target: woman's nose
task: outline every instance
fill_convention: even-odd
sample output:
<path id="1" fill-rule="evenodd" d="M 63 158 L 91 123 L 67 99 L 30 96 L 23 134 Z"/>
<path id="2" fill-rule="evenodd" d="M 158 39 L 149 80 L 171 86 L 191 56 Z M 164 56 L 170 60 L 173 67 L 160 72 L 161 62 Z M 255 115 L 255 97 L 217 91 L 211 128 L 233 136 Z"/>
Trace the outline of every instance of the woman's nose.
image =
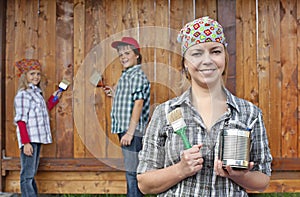
<path id="1" fill-rule="evenodd" d="M 211 57 L 209 53 L 204 53 L 202 57 L 203 59 L 203 63 L 206 64 L 210 64 L 212 61 Z"/>

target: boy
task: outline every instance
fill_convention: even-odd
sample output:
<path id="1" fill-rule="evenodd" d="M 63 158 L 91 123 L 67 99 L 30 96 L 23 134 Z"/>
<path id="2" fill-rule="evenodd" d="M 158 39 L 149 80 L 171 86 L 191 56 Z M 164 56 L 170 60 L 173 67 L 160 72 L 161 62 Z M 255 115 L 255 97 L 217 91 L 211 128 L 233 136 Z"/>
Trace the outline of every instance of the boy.
<path id="1" fill-rule="evenodd" d="M 136 170 L 138 163 L 138 153 L 142 147 L 142 138 L 149 118 L 150 102 L 150 83 L 147 77 L 141 69 L 142 58 L 139 45 L 137 41 L 131 37 L 123 37 L 121 41 L 116 41 L 111 44 L 112 47 L 116 49 L 119 55 L 119 59 L 124 69 L 123 69 L 121 77 L 119 80 L 115 91 L 110 87 L 104 89 L 108 96 L 114 96 L 111 114 L 112 124 L 112 133 L 118 134 L 122 149 L 126 171 L 127 189 L 127 196 L 138 197 L 143 195 L 138 189 L 136 177 Z"/>

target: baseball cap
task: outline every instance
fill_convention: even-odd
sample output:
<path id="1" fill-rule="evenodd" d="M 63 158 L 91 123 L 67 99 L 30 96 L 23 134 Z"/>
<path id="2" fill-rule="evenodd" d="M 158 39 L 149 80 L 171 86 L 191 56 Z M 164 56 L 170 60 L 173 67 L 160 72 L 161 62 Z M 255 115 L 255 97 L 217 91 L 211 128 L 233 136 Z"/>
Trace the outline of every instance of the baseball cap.
<path id="1" fill-rule="evenodd" d="M 130 37 L 124 37 L 120 40 L 122 41 L 116 41 L 112 42 L 111 46 L 116 49 L 118 49 L 116 48 L 120 45 L 131 45 L 133 46 L 140 51 L 140 47 L 138 43 L 134 38 Z"/>

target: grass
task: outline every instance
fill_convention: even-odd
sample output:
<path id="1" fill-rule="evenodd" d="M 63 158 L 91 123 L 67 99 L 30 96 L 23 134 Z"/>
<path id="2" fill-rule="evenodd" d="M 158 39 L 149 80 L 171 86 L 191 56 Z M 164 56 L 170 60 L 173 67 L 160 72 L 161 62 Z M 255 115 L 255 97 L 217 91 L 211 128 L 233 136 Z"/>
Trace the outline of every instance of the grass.
<path id="1" fill-rule="evenodd" d="M 300 193 L 263 193 L 261 194 L 249 194 L 250 197 L 300 197 Z"/>
<path id="2" fill-rule="evenodd" d="M 126 197 L 126 195 L 122 194 L 64 194 L 59 197 Z M 261 194 L 249 194 L 249 197 L 300 197 L 300 193 L 263 193 Z M 144 197 L 153 197 L 156 195 L 147 195 Z"/>

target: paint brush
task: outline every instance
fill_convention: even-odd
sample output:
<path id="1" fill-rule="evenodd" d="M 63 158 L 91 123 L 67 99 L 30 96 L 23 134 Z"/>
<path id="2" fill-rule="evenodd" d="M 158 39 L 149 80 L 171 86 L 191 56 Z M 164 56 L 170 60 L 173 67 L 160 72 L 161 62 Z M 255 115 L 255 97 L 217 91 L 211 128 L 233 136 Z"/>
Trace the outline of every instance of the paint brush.
<path id="1" fill-rule="evenodd" d="M 53 99 L 53 101 L 57 101 L 58 99 L 58 94 L 61 92 L 66 90 L 70 83 L 70 82 L 65 79 L 64 79 L 60 82 L 59 87 L 59 89 Z"/>
<path id="2" fill-rule="evenodd" d="M 187 138 L 186 134 L 185 133 L 186 129 L 186 125 L 183 118 L 182 113 L 182 109 L 180 108 L 176 108 L 176 109 L 172 111 L 168 114 L 167 113 L 167 118 L 175 132 L 175 133 L 179 135 L 183 141 L 185 149 L 188 149 L 192 147 L 190 143 Z"/>
<path id="3" fill-rule="evenodd" d="M 258 118 L 255 118 L 257 119 L 253 119 L 255 120 L 248 126 L 246 130 L 248 131 L 252 131 L 253 128 L 255 123 L 257 122 Z"/>
<path id="4" fill-rule="evenodd" d="M 95 86 L 96 87 L 102 87 L 101 84 L 104 85 L 102 84 L 103 80 L 101 74 L 95 71 L 95 73 L 94 71 L 92 75 L 89 79 L 89 82 Z M 99 82 L 101 83 L 99 86 Z"/>

